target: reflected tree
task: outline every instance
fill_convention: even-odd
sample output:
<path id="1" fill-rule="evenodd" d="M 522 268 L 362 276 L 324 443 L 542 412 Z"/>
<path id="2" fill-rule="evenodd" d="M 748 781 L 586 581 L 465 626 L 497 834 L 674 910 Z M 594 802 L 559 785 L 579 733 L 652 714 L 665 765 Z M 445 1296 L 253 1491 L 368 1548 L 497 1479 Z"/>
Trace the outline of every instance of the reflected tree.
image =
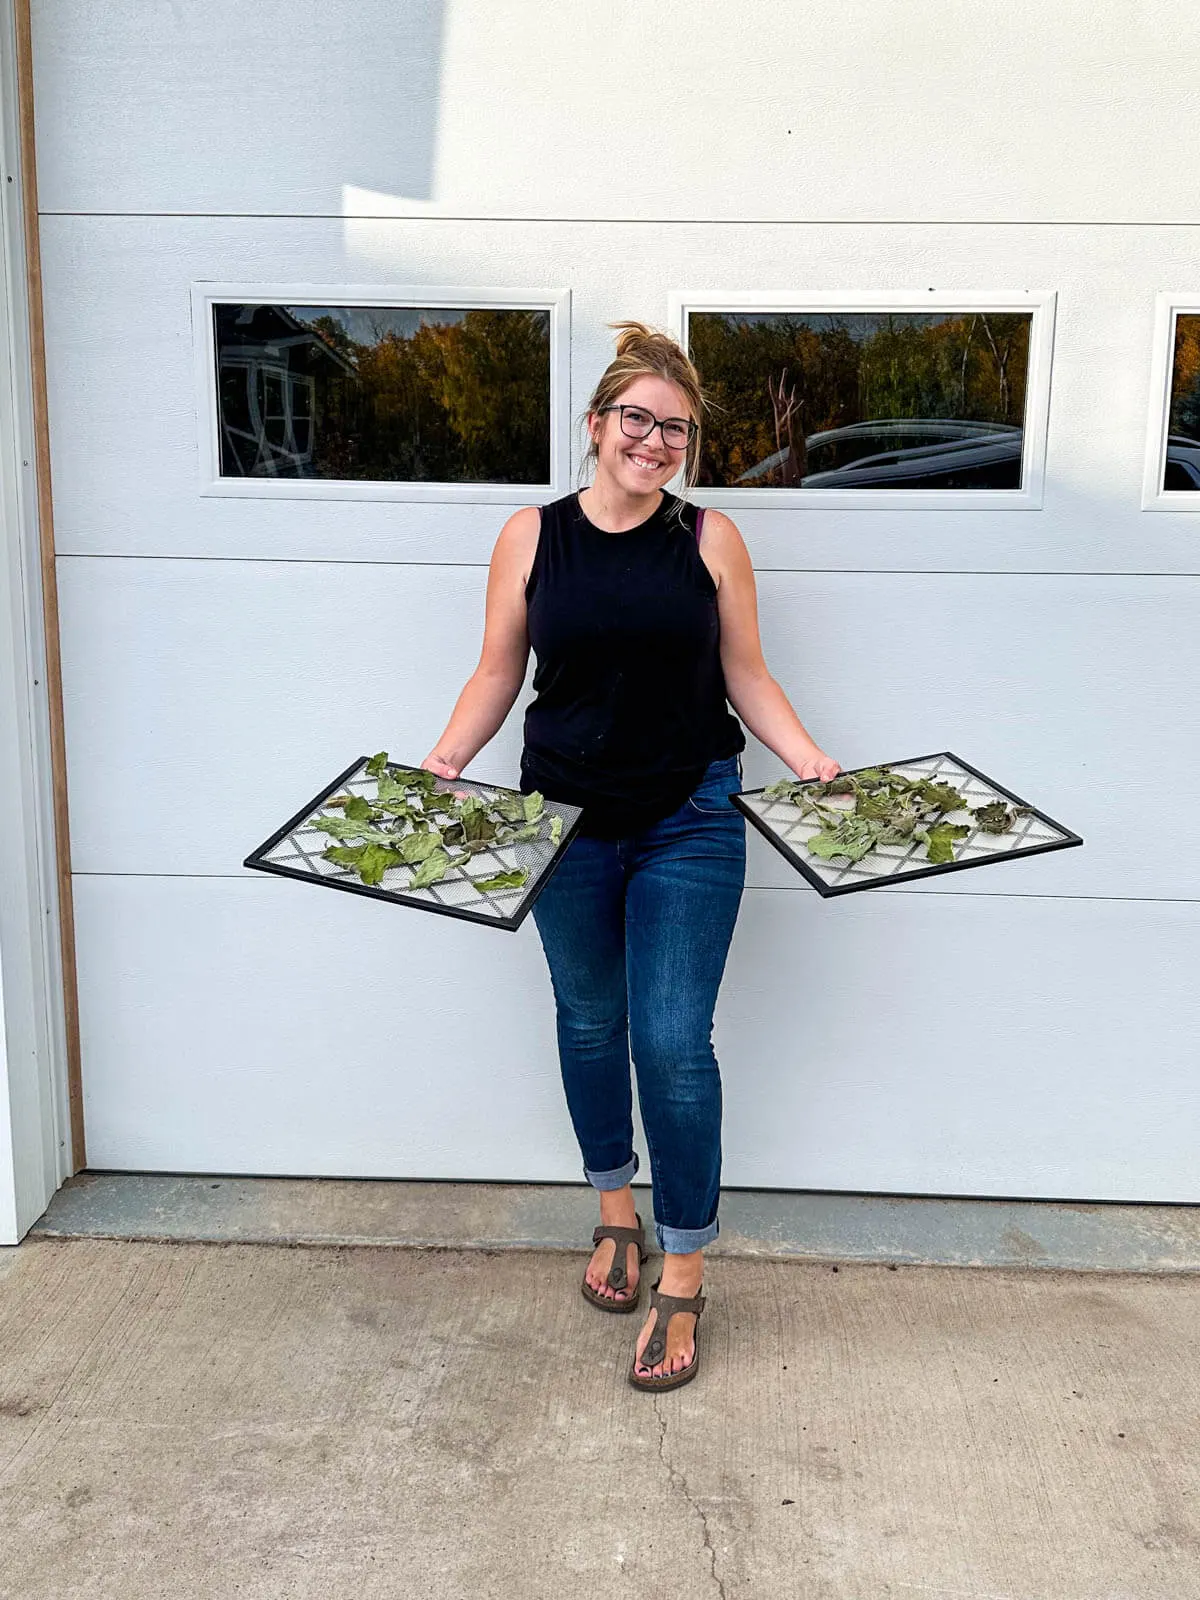
<path id="1" fill-rule="evenodd" d="M 689 347 L 712 405 L 701 444 L 701 483 L 709 485 L 734 484 L 740 479 L 773 486 L 795 485 L 806 475 L 813 439 L 851 425 L 921 419 L 1020 427 L 1023 422 L 1031 317 L 1028 313 L 703 313 L 689 318 Z M 856 446 L 847 443 L 842 461 L 852 460 Z M 859 454 L 879 448 L 863 441 Z"/>

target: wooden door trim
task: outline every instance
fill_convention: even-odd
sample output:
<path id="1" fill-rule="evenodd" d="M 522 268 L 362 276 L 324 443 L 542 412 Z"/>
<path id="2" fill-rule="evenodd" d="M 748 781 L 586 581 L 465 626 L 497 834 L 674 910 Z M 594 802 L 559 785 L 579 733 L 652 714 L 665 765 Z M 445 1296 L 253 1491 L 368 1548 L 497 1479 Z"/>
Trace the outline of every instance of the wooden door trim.
<path id="1" fill-rule="evenodd" d="M 14 0 L 24 244 L 28 306 L 36 487 L 54 831 L 72 1171 L 78 1171 L 86 1165 L 69 821 L 49 435 L 35 138 L 33 61 L 29 0 Z"/>

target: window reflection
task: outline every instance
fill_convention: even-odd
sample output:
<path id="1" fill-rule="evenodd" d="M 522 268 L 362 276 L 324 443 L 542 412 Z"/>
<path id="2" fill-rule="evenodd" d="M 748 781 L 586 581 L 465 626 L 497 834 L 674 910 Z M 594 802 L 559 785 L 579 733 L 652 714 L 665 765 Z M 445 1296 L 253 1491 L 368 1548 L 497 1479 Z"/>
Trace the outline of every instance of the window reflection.
<path id="1" fill-rule="evenodd" d="M 700 483 L 720 487 L 844 489 L 1020 489 L 1031 313 L 978 312 L 939 313 L 692 312 L 688 318 L 689 349 L 715 407 L 706 423 L 702 444 Z"/>
<path id="2" fill-rule="evenodd" d="M 1200 491 L 1200 314 L 1178 314 L 1175 323 L 1171 390 L 1163 484 L 1163 491 Z"/>
<path id="3" fill-rule="evenodd" d="M 345 307 L 219 304 L 213 306 L 222 476 L 402 482 L 547 484 L 550 480 L 550 311 L 363 306 Z"/>

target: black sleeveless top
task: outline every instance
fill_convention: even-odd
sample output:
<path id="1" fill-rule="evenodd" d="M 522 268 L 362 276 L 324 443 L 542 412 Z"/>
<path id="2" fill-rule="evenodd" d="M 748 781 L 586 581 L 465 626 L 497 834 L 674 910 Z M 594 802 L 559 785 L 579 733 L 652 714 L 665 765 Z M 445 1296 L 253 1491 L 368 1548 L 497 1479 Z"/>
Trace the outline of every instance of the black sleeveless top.
<path id="1" fill-rule="evenodd" d="M 657 510 L 644 522 L 622 533 L 604 532 L 587 519 L 574 493 L 543 507 L 536 555 L 526 588 L 528 631 L 537 662 L 533 685 L 536 697 L 526 712 L 520 788 L 583 807 L 582 834 L 612 839 L 639 832 L 676 811 L 697 786 L 708 764 L 745 749 L 743 728 L 729 710 L 720 658 L 716 587 L 698 551 L 697 508 L 665 492 Z"/>

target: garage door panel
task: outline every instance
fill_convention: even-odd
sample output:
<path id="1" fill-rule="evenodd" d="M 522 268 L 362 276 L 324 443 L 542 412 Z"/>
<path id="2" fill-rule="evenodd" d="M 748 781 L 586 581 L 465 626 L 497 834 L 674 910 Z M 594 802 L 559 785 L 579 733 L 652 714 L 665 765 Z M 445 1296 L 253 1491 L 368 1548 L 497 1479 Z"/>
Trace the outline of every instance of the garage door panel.
<path id="1" fill-rule="evenodd" d="M 1200 1005 L 1190 978 L 1200 954 L 1200 913 L 1195 906 L 866 895 L 826 904 L 811 896 L 753 890 L 745 897 L 718 1010 L 715 1040 L 725 1083 L 725 1185 L 1194 1202 L 1200 1101 L 1193 1064 Z M 580 1182 L 579 1162 L 561 1097 L 549 982 L 533 924 L 513 935 L 274 881 L 88 877 L 76 884 L 88 1163 L 95 1168 Z"/>
<path id="2" fill-rule="evenodd" d="M 437 738 L 479 654 L 486 573 L 483 568 L 62 558 L 59 562 L 73 855 L 76 872 L 240 874 L 242 858 L 357 755 L 386 746 L 396 758 L 419 761 Z M 1200 856 L 1170 846 L 1162 828 L 1200 784 L 1200 746 L 1179 732 L 1190 725 L 1189 687 L 1200 670 L 1200 580 L 887 574 L 762 574 L 758 584 L 767 660 L 816 738 L 848 766 L 951 748 L 1085 837 L 1085 848 L 934 880 L 904 893 L 1200 897 Z M 474 776 L 516 782 L 524 698 L 469 769 Z M 788 865 L 755 836 L 749 881 L 808 892 Z M 752 740 L 744 782 L 752 788 L 781 776 L 781 762 Z"/>
<path id="3" fill-rule="evenodd" d="M 201 494 L 190 286 L 194 283 L 490 286 L 571 288 L 571 388 L 572 484 L 578 467 L 580 415 L 613 350 L 610 323 L 629 316 L 664 323 L 672 290 L 907 291 L 924 284 L 975 291 L 1035 286 L 1058 294 L 1044 510 L 828 509 L 738 507 L 736 517 L 760 568 L 852 570 L 1197 572 L 1196 514 L 1142 515 L 1140 507 L 1156 292 L 1195 278 L 1193 227 L 1028 226 L 663 224 L 651 230 L 629 223 L 267 217 L 45 215 L 41 227 L 56 545 L 60 553 L 360 561 L 487 561 L 505 508 L 459 502 L 307 501 L 290 496 L 247 499 Z"/>

